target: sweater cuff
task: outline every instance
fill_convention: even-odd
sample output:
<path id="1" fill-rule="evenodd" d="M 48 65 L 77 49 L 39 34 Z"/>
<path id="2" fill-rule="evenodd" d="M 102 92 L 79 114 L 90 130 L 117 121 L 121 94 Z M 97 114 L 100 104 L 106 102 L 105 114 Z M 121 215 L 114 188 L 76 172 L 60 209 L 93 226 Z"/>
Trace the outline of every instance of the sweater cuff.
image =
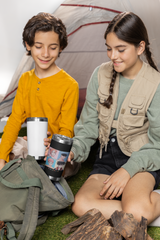
<path id="1" fill-rule="evenodd" d="M 81 158 L 78 157 L 78 153 L 75 147 L 72 146 L 71 151 L 72 151 L 74 155 L 74 159 L 73 157 L 72 161 L 77 162 L 81 162 Z"/>
<path id="2" fill-rule="evenodd" d="M 9 161 L 9 155 L 6 156 L 6 155 L 1 154 L 0 157 L 0 159 L 6 160 L 4 161 L 8 163 Z"/>
<path id="3" fill-rule="evenodd" d="M 131 178 L 138 172 L 141 172 L 145 170 L 143 169 L 141 169 L 141 171 L 138 165 L 134 160 L 133 162 L 133 158 L 130 162 L 130 160 L 121 167 L 123 168 L 130 174 Z"/>
<path id="4" fill-rule="evenodd" d="M 76 148 L 72 146 L 71 151 L 73 152 L 74 156 L 75 157 L 71 160 L 74 161 L 75 161 L 75 160 L 77 157 L 77 153 Z"/>

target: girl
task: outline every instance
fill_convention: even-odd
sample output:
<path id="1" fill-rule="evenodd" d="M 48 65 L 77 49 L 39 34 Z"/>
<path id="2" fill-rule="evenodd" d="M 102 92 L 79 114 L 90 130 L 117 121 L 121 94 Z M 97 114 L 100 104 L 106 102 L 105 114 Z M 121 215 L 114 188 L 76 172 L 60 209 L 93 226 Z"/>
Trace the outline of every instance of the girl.
<path id="1" fill-rule="evenodd" d="M 88 85 L 86 100 L 79 122 L 75 126 L 75 135 L 73 144 L 68 161 L 82 162 L 86 160 L 91 147 L 98 137 L 100 144 L 93 170 L 84 184 L 75 196 L 75 201 L 72 208 L 74 213 L 78 216 L 80 216 L 90 209 L 95 208 L 99 209 L 108 220 L 115 210 L 121 211 L 122 210 L 128 213 L 132 213 L 135 218 L 140 222 L 142 216 L 148 219 L 148 224 L 150 223 L 160 215 L 160 194 L 152 190 L 158 187 L 160 180 L 160 109 L 159 105 L 160 99 L 160 74 L 152 58 L 150 50 L 148 37 L 146 29 L 141 19 L 133 13 L 129 12 L 123 12 L 115 17 L 111 22 L 106 30 L 105 35 L 107 50 L 107 54 L 111 61 L 103 64 L 95 70 Z M 143 52 L 149 64 L 142 61 L 140 58 Z"/>

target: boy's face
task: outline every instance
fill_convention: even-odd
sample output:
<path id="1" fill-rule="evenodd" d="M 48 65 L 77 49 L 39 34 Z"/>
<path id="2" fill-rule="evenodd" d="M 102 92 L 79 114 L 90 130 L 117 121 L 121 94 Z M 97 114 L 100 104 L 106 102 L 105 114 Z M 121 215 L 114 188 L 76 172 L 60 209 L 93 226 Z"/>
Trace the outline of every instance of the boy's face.
<path id="1" fill-rule="evenodd" d="M 59 54 L 59 52 L 61 52 L 59 39 L 59 35 L 53 31 L 46 32 L 40 31 L 35 33 L 34 45 L 31 47 L 26 43 L 27 50 L 31 51 L 31 54 L 35 62 L 35 69 L 37 72 L 42 70 L 46 72 L 48 70 L 49 72 L 53 72 L 52 71 L 56 65 L 55 66 L 55 61 L 57 58 Z"/>

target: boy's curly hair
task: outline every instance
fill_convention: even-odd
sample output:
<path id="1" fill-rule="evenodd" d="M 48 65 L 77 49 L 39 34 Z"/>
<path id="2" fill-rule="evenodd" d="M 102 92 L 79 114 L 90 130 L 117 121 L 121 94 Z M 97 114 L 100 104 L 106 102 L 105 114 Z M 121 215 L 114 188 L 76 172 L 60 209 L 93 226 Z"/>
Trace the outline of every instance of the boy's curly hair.
<path id="1" fill-rule="evenodd" d="M 66 30 L 66 28 L 62 21 L 59 18 L 55 17 L 51 14 L 42 12 L 43 13 L 40 13 L 35 16 L 34 16 L 29 20 L 24 28 L 22 36 L 23 36 L 23 44 L 25 47 L 26 48 L 25 41 L 31 48 L 34 44 L 35 33 L 41 31 L 45 32 L 52 31 L 53 31 L 59 35 L 60 47 L 62 50 L 67 46 L 68 42 Z M 28 51 L 27 55 L 31 55 L 31 51 L 26 50 Z"/>

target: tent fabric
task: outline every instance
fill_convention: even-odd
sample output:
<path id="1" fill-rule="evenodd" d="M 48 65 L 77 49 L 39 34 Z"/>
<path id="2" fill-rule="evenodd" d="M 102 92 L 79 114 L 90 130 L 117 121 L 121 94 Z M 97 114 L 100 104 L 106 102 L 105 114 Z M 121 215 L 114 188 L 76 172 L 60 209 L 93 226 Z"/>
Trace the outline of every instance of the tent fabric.
<path id="1" fill-rule="evenodd" d="M 108 61 L 105 44 L 104 33 L 109 23 L 117 13 L 125 11 L 131 11 L 141 17 L 147 28 L 151 46 L 151 49 L 156 60 L 157 65 L 160 70 L 160 45 L 159 41 L 160 37 L 159 25 L 160 19 L 160 4 L 159 0 L 149 1 L 151 0 L 113 0 L 115 1 L 107 0 L 65 0 L 53 14 L 62 20 L 66 26 L 68 37 L 68 45 L 64 50 L 56 61 L 57 65 L 62 68 L 72 76 L 79 84 L 80 89 L 79 114 L 84 102 L 87 84 L 92 73 L 95 68 L 102 63 Z M 32 58 L 24 55 L 21 62 L 12 79 L 5 97 L 3 99 L 0 95 L 0 118 L 6 115 L 10 114 L 12 102 L 15 95 L 18 82 L 21 73 L 32 69 L 34 65 Z"/>
<path id="2" fill-rule="evenodd" d="M 0 98 L 0 119 L 4 117 L 4 116 L 8 116 L 11 113 L 12 109 L 12 105 L 16 92 L 18 85 L 19 78 L 21 77 L 22 73 L 23 73 L 33 68 L 34 64 L 32 57 L 28 56 L 25 53 L 20 63 L 14 74 L 9 86 L 9 87 L 5 96 Z"/>

